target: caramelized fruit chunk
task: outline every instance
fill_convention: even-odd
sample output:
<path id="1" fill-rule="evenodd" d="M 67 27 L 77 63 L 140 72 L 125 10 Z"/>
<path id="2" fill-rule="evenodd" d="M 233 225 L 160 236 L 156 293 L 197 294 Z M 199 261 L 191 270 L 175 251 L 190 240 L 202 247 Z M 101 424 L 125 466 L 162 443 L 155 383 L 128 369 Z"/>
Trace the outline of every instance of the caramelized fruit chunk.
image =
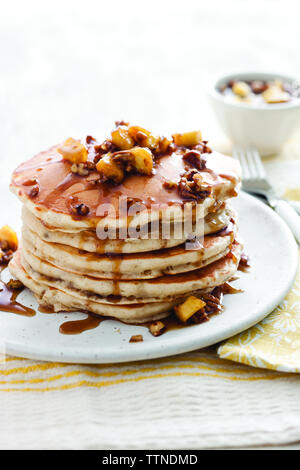
<path id="1" fill-rule="evenodd" d="M 179 305 L 174 308 L 176 314 L 180 321 L 185 322 L 189 319 L 197 312 L 203 308 L 205 307 L 206 303 L 202 300 L 194 296 L 189 296 L 183 303 Z"/>
<path id="2" fill-rule="evenodd" d="M 137 126 L 130 126 L 128 130 L 129 134 L 139 146 L 144 147 L 146 147 L 152 150 L 157 148 L 160 140 L 160 138 L 154 135 L 149 131 L 141 127 Z"/>
<path id="3" fill-rule="evenodd" d="M 193 147 L 198 144 L 201 143 L 202 139 L 202 135 L 201 131 L 197 130 L 199 131 L 193 131 L 180 134 L 174 134 L 172 135 L 174 143 L 178 146 L 191 147 Z"/>
<path id="4" fill-rule="evenodd" d="M 64 143 L 57 148 L 57 151 L 62 155 L 63 159 L 70 161 L 71 163 L 75 163 L 77 164 L 82 163 L 86 163 L 88 154 L 87 150 L 83 144 L 78 140 L 76 140 L 72 138 L 68 138 Z"/>
<path id="5" fill-rule="evenodd" d="M 18 247 L 18 240 L 15 230 L 11 229 L 7 224 L 0 229 L 0 247 L 4 250 L 10 249 L 11 250 L 15 251 Z"/>
<path id="6" fill-rule="evenodd" d="M 117 147 L 122 150 L 127 150 L 132 148 L 135 144 L 134 140 L 132 138 L 129 134 L 129 131 L 127 127 L 123 126 L 120 126 L 111 133 L 111 142 Z"/>
<path id="7" fill-rule="evenodd" d="M 130 150 L 130 156 L 132 156 L 132 163 L 137 172 L 146 175 L 151 175 L 153 166 L 153 159 L 152 152 L 147 148 L 139 147 L 135 147 Z"/>
<path id="8" fill-rule="evenodd" d="M 111 180 L 118 184 L 122 182 L 124 178 L 124 172 L 122 168 L 117 162 L 112 159 L 112 153 L 108 153 L 102 157 L 98 162 L 96 166 L 97 171 L 99 172 L 101 177 L 105 180 Z"/>

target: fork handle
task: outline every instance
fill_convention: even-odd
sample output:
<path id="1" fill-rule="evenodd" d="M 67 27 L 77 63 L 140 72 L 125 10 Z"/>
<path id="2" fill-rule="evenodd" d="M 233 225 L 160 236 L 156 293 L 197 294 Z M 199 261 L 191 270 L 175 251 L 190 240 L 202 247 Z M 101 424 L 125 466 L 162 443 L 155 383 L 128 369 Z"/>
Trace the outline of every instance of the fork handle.
<path id="1" fill-rule="evenodd" d="M 276 201 L 275 206 L 274 208 L 277 213 L 287 224 L 291 230 L 295 237 L 299 245 L 300 243 L 300 217 L 291 205 L 287 202 L 283 200 L 278 200 L 280 201 Z"/>

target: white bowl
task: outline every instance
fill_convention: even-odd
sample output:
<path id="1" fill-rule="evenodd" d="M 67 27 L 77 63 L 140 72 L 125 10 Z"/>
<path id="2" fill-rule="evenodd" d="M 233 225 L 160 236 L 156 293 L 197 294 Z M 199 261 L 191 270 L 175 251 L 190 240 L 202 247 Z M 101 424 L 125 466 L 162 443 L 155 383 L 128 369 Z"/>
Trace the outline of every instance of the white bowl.
<path id="1" fill-rule="evenodd" d="M 226 135 L 231 139 L 233 143 L 248 146 L 255 146 L 259 151 L 262 156 L 265 156 L 276 153 L 280 150 L 283 144 L 300 125 L 300 99 L 294 99 L 287 103 L 269 104 L 250 104 L 231 101 L 227 101 L 223 95 L 218 91 L 219 87 L 226 84 L 231 80 L 270 80 L 279 79 L 289 83 L 298 82 L 292 77 L 280 74 L 260 73 L 240 73 L 223 76 L 214 82 L 212 87 L 209 92 L 209 97 L 219 123 Z"/>

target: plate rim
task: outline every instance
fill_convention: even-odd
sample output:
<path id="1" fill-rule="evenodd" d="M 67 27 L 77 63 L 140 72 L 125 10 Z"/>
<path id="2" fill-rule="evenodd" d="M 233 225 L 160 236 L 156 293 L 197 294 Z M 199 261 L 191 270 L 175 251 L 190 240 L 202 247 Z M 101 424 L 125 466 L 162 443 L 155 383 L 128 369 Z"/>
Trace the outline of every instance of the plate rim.
<path id="1" fill-rule="evenodd" d="M 189 336 L 170 338 L 163 336 L 165 339 L 164 343 L 155 344 L 153 341 L 139 343 L 135 343 L 134 348 L 123 350 L 122 346 L 110 349 L 106 347 L 102 352 L 91 355 L 90 350 L 77 352 L 78 356 L 76 358 L 76 351 L 73 345 L 65 348 L 63 352 L 48 349 L 47 353 L 41 352 L 40 348 L 35 348 L 33 344 L 27 345 L 18 341 L 5 340 L 0 337 L 0 344 L 5 343 L 5 353 L 11 355 L 28 359 L 51 362 L 75 363 L 80 364 L 93 364 L 124 363 L 128 362 L 149 360 L 178 355 L 207 347 L 225 340 L 251 327 L 259 322 L 269 314 L 282 301 L 289 291 L 295 280 L 298 268 L 298 246 L 289 228 L 276 212 L 260 200 L 251 195 L 241 191 L 240 196 L 250 202 L 250 204 L 256 204 L 261 207 L 274 219 L 281 225 L 282 231 L 285 235 L 285 242 L 288 242 L 289 249 L 291 253 L 291 257 L 294 262 L 290 268 L 289 275 L 286 282 L 264 309 L 259 308 L 251 318 L 251 321 L 242 319 L 232 328 L 230 324 L 220 333 L 216 335 L 213 329 L 207 335 L 205 339 L 201 338 L 197 338 L 196 329 L 194 329 L 194 333 Z M 211 337 L 214 336 L 213 342 Z"/>

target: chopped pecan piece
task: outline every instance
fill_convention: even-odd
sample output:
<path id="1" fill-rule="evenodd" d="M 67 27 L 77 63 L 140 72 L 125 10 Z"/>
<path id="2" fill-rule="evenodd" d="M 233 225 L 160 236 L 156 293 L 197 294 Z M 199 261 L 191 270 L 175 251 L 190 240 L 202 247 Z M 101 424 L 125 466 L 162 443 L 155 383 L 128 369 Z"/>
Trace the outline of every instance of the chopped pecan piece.
<path id="1" fill-rule="evenodd" d="M 87 144 L 91 144 L 96 142 L 96 139 L 89 135 L 87 136 L 86 137 L 86 142 Z"/>
<path id="2" fill-rule="evenodd" d="M 201 309 L 197 312 L 191 317 L 192 322 L 198 324 L 205 322 L 209 320 L 209 317 L 206 312 L 204 308 L 202 309 Z"/>
<path id="3" fill-rule="evenodd" d="M 100 180 L 100 176 L 98 172 L 93 172 L 89 174 L 86 179 L 89 182 L 95 182 Z"/>
<path id="4" fill-rule="evenodd" d="M 215 296 L 211 294 L 202 294 L 202 297 L 203 299 L 206 303 L 205 309 L 205 313 L 210 314 L 218 312 L 221 312 L 223 309 L 223 307 L 221 303 L 221 298 Z"/>
<path id="5" fill-rule="evenodd" d="M 36 197 L 38 195 L 39 191 L 39 187 L 37 184 L 33 186 L 30 190 L 28 194 L 29 197 L 32 198 Z"/>
<path id="6" fill-rule="evenodd" d="M 115 121 L 115 125 L 116 127 L 123 126 L 127 126 L 127 127 L 129 126 L 129 122 L 127 122 L 123 120 L 119 121 Z"/>
<path id="7" fill-rule="evenodd" d="M 199 170 L 204 170 L 206 167 L 206 162 L 205 160 L 201 158 L 201 154 L 200 151 L 196 150 L 189 150 L 191 151 L 187 151 L 183 156 L 183 160 L 193 167 Z"/>
<path id="8" fill-rule="evenodd" d="M 105 140 L 102 144 L 98 144 L 94 146 L 94 149 L 96 153 L 100 155 L 98 156 L 97 154 L 96 156 L 94 160 L 95 163 L 97 163 L 101 157 L 101 155 L 103 155 L 114 150 L 115 146 L 113 144 L 110 140 Z"/>
<path id="9" fill-rule="evenodd" d="M 180 194 L 184 199 L 199 200 L 204 199 L 211 195 L 212 187 L 208 184 L 204 182 L 202 176 L 200 172 L 196 170 L 191 170 L 184 174 L 181 178 L 178 189 Z"/>
<path id="10" fill-rule="evenodd" d="M 14 251 L 9 249 L 10 250 L 3 251 L 1 248 L 0 250 L 0 264 L 3 265 L 7 265 L 10 261 L 11 260 L 14 253 Z"/>
<path id="11" fill-rule="evenodd" d="M 152 335 L 156 337 L 161 335 L 165 330 L 165 328 L 166 328 L 164 323 L 160 321 L 156 321 L 152 323 L 151 323 L 149 327 L 149 331 L 150 331 Z"/>
<path id="12" fill-rule="evenodd" d="M 75 174 L 77 174 L 81 176 L 85 176 L 88 175 L 89 172 L 87 168 L 86 168 L 84 163 L 80 163 L 80 164 L 73 163 L 71 167 L 71 172 Z"/>
<path id="13" fill-rule="evenodd" d="M 71 210 L 74 214 L 82 216 L 87 216 L 89 212 L 90 211 L 88 206 L 82 203 L 78 204 L 76 204 L 71 206 Z"/>
<path id="14" fill-rule="evenodd" d="M 247 272 L 250 267 L 249 261 L 249 257 L 244 253 L 242 253 L 239 264 L 238 269 L 239 270 L 245 272 Z"/>
<path id="15" fill-rule="evenodd" d="M 135 335 L 131 336 L 131 337 L 129 341 L 131 343 L 142 342 L 143 340 L 143 336 L 139 334 L 140 335 Z"/>
<path id="16" fill-rule="evenodd" d="M 172 148 L 170 147 L 172 143 L 168 138 L 161 136 L 159 139 L 157 147 L 154 150 L 155 154 L 163 154 L 167 152 Z"/>
<path id="17" fill-rule="evenodd" d="M 24 286 L 21 281 L 13 279 L 12 279 L 6 284 L 8 288 L 15 290 L 17 290 L 23 288 Z"/>
<path id="18" fill-rule="evenodd" d="M 178 184 L 175 182 L 170 181 L 166 181 L 163 183 L 163 187 L 168 190 L 170 190 L 176 188 L 177 188 Z"/>

